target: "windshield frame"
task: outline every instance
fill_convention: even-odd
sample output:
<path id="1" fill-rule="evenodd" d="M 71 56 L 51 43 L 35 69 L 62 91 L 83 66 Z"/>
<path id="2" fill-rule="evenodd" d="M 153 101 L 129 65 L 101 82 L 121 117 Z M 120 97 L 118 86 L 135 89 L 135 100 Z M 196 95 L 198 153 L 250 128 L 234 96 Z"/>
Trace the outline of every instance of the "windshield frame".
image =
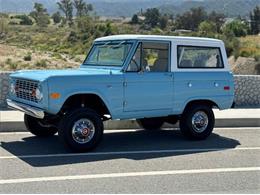
<path id="1" fill-rule="evenodd" d="M 131 54 L 134 47 L 135 47 L 135 42 L 137 41 L 131 40 L 109 40 L 107 41 L 98 41 L 94 42 L 92 46 L 81 66 L 82 67 L 87 67 L 104 68 L 106 67 L 118 69 L 123 69 L 123 68 L 128 61 L 129 58 Z M 92 55 L 95 50 L 95 47 L 98 45 L 102 45 L 111 44 L 111 43 L 116 45 L 116 44 L 120 45 L 121 44 L 131 44 L 130 48 L 127 55 L 126 56 L 122 64 L 123 65 L 108 65 L 110 64 L 102 65 L 90 64 L 86 62 L 88 61 L 90 56 Z"/>

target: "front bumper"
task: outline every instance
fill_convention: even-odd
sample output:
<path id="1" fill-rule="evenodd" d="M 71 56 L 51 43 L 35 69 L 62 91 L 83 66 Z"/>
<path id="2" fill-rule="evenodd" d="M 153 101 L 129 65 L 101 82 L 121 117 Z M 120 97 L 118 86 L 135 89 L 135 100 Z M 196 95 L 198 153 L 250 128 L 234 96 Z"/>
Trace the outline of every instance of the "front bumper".
<path id="1" fill-rule="evenodd" d="M 7 99 L 7 103 L 9 108 L 13 109 L 18 110 L 36 118 L 43 119 L 44 117 L 44 111 L 41 109 L 37 108 L 21 103 L 16 102 L 9 99 Z"/>

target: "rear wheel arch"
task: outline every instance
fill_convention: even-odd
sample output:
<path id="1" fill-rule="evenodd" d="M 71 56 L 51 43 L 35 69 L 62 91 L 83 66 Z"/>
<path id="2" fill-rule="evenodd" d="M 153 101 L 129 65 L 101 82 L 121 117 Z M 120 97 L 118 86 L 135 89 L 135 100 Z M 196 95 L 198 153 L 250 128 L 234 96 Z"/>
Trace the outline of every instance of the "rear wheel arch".
<path id="1" fill-rule="evenodd" d="M 191 106 L 196 105 L 203 105 L 207 106 L 211 108 L 215 107 L 219 109 L 219 107 L 214 101 L 205 99 L 204 100 L 202 99 L 198 100 L 192 100 L 187 103 L 184 108 L 183 112 L 190 108 Z"/>

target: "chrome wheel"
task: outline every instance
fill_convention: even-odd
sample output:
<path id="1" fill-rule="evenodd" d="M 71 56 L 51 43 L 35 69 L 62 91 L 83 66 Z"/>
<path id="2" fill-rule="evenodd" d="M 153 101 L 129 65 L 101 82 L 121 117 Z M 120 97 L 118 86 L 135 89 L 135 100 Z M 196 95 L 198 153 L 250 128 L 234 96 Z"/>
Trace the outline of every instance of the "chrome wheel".
<path id="1" fill-rule="evenodd" d="M 88 143 L 93 137 L 95 133 L 95 127 L 92 121 L 88 119 L 80 119 L 74 123 L 74 125 L 72 129 L 72 136 L 75 142 L 82 144 Z"/>
<path id="2" fill-rule="evenodd" d="M 208 123 L 208 118 L 207 114 L 203 111 L 199 111 L 195 113 L 192 118 L 192 128 L 193 128 L 195 132 L 200 133 L 201 133 L 207 129 Z"/>

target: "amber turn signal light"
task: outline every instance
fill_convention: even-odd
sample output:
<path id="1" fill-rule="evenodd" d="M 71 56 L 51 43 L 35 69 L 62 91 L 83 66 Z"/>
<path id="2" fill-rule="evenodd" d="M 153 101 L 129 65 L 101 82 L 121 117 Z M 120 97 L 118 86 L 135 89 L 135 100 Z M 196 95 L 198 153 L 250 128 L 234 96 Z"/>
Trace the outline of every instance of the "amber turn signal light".
<path id="1" fill-rule="evenodd" d="M 52 99 L 59 99 L 61 95 L 58 93 L 51 93 L 50 96 Z"/>

